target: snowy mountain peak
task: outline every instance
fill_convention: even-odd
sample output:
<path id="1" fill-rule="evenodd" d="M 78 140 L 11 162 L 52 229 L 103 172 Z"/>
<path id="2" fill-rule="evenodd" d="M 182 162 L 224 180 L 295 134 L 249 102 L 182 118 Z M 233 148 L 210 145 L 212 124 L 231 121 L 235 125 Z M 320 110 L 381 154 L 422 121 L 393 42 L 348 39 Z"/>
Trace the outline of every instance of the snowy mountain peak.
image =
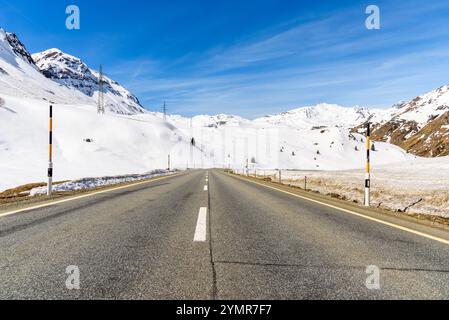
<path id="1" fill-rule="evenodd" d="M 46 77 L 55 81 L 67 87 L 72 88 L 81 92 L 87 96 L 97 99 L 99 91 L 99 74 L 91 69 L 80 59 L 64 52 L 57 48 L 53 48 L 42 52 L 37 53 L 32 56 L 37 66 Z M 145 112 L 138 99 L 127 90 L 116 82 L 105 76 L 104 77 L 105 107 L 113 112 L 121 114 L 136 114 Z"/>
<path id="2" fill-rule="evenodd" d="M 3 33 L 3 36 L 2 34 L 3 39 L 6 39 L 10 45 L 14 53 L 30 64 L 34 66 L 35 65 L 33 59 L 31 55 L 24 45 L 17 36 L 16 34 L 12 33 L 8 33 L 3 30 L 2 29 Z"/>
<path id="3" fill-rule="evenodd" d="M 193 117 L 193 121 L 202 123 L 204 127 L 205 126 L 210 127 L 231 126 L 237 126 L 248 121 L 238 116 L 222 114 L 217 114 L 219 115 L 211 116 L 207 116 L 205 115 Z"/>
<path id="4" fill-rule="evenodd" d="M 255 122 L 261 124 L 278 125 L 301 128 L 305 129 L 319 126 L 322 127 L 332 127 L 336 126 L 341 127 L 350 127 L 355 126 L 370 119 L 377 110 L 369 110 L 368 108 L 357 106 L 349 108 L 334 104 L 321 103 L 314 106 L 308 106 L 299 108 L 286 112 L 275 115 L 266 116 L 255 120 Z"/>
<path id="5" fill-rule="evenodd" d="M 33 58 L 36 64 L 45 76 L 54 80 L 67 80 L 65 84 L 71 80 L 72 80 L 70 84 L 89 96 L 93 96 L 93 94 L 98 88 L 95 83 L 99 81 L 92 73 L 88 67 L 79 59 L 64 53 L 58 49 L 54 48 L 33 55 Z M 83 81 L 94 84 L 94 86 L 82 86 Z M 72 81 L 77 79 L 79 82 Z"/>

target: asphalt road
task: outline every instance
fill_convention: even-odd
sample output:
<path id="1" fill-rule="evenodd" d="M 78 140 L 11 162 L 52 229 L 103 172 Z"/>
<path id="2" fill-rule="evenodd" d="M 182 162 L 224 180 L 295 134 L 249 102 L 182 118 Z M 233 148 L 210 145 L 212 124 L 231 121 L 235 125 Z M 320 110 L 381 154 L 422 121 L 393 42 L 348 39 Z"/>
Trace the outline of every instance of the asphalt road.
<path id="1" fill-rule="evenodd" d="M 218 171 L 194 171 L 184 174 L 33 210 L 0 217 L 0 299 L 419 299 L 449 299 L 449 245 L 423 236 L 370 220 L 268 188 Z M 68 266 L 77 266 L 80 273 L 80 289 L 69 290 L 66 285 Z M 366 286 L 368 266 L 378 266 L 380 273 L 380 288 L 372 290 Z"/>

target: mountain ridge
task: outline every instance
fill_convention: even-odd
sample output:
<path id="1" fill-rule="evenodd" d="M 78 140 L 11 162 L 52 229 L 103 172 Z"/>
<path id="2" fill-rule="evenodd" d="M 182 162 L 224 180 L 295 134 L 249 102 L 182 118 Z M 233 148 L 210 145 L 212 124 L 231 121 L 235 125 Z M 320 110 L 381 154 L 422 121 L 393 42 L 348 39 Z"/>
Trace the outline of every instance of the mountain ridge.
<path id="1" fill-rule="evenodd" d="M 39 53 L 32 54 L 32 57 L 36 65 L 44 76 L 65 86 L 73 88 L 94 99 L 98 99 L 99 87 L 99 73 L 91 69 L 80 59 L 64 52 L 59 49 L 53 48 Z M 121 114 L 128 114 L 145 113 L 146 111 L 140 103 L 137 97 L 132 94 L 117 82 L 103 75 L 105 107 L 113 112 Z"/>

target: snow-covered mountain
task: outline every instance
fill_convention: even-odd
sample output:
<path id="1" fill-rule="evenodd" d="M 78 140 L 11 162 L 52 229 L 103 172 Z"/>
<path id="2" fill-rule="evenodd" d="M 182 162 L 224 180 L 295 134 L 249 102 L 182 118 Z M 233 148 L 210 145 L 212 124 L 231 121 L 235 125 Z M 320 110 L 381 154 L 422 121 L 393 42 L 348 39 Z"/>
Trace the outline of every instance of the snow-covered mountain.
<path id="1" fill-rule="evenodd" d="M 13 96 L 20 96 L 26 98 L 30 98 L 49 101 L 49 102 L 64 103 L 93 104 L 92 99 L 78 91 L 65 87 L 58 83 L 46 78 L 38 69 L 25 46 L 16 35 L 6 32 L 0 28 L 0 93 Z"/>
<path id="2" fill-rule="evenodd" d="M 31 65 L 35 65 L 35 63 L 31 55 L 28 51 L 25 46 L 14 33 L 7 33 L 3 32 L 7 41 L 16 55 L 20 56 Z"/>
<path id="3" fill-rule="evenodd" d="M 356 106 L 350 108 L 332 104 L 321 103 L 315 106 L 311 106 L 299 108 L 283 113 L 276 115 L 271 115 L 254 120 L 255 123 L 267 125 L 274 125 L 287 126 L 304 129 L 318 127 L 331 127 L 350 128 L 367 121 L 375 115 L 384 119 L 388 114 L 388 110 L 376 109 L 369 109 L 365 107 Z"/>
<path id="4" fill-rule="evenodd" d="M 46 77 L 55 81 L 69 88 L 73 88 L 94 99 L 98 99 L 99 85 L 99 73 L 91 69 L 80 59 L 65 53 L 58 49 L 50 49 L 43 52 L 33 54 L 32 57 L 36 65 Z M 105 76 L 103 77 L 104 87 L 104 95 L 105 107 L 114 113 L 127 114 L 131 114 L 144 113 L 145 111 L 136 97 L 118 83 Z"/>
<path id="5" fill-rule="evenodd" d="M 187 118 L 177 115 L 168 115 L 167 118 L 169 122 L 175 123 L 184 127 L 190 126 L 201 127 L 215 128 L 217 129 L 221 127 L 232 126 L 239 126 L 252 122 L 237 115 L 218 114 L 220 115 L 208 116 L 210 115 L 198 115 L 191 118 Z M 165 116 L 161 113 L 153 113 L 158 117 L 162 118 Z"/>
<path id="6" fill-rule="evenodd" d="M 31 182 L 44 181 L 48 154 L 48 118 L 49 104 L 53 104 L 54 128 L 53 145 L 54 149 L 55 179 L 60 180 L 147 172 L 156 169 L 165 169 L 167 165 L 167 155 L 171 152 L 173 165 L 178 166 L 184 165 L 184 160 L 178 154 L 189 150 L 190 138 L 184 135 L 175 127 L 149 113 L 142 113 L 134 104 L 130 109 L 126 104 L 119 105 L 120 109 L 101 115 L 97 114 L 96 99 L 74 87 L 65 85 L 44 76 L 35 64 L 24 44 L 14 35 L 0 29 L 0 190 Z M 116 114 L 125 112 L 129 115 Z"/>
<path id="7" fill-rule="evenodd" d="M 408 102 L 404 102 L 387 111 L 390 116 L 381 118 L 375 117 L 369 120 L 374 124 L 373 138 L 378 141 L 388 142 L 396 145 L 413 154 L 425 157 L 430 157 L 445 156 L 449 155 L 449 86 L 446 85 L 431 92 L 418 97 Z"/>
<path id="8" fill-rule="evenodd" d="M 288 127 L 296 129 L 313 129 L 330 127 L 345 128 L 353 128 L 368 121 L 374 121 L 379 122 L 389 120 L 396 109 L 392 108 L 388 109 L 372 109 L 365 107 L 356 106 L 352 107 L 345 107 L 334 104 L 321 103 L 317 105 L 298 108 L 289 111 L 274 115 L 269 115 L 251 120 L 246 119 L 236 115 L 231 115 L 221 114 L 212 116 L 206 115 L 201 115 L 190 118 L 186 118 L 176 115 L 169 115 L 168 118 L 171 122 L 186 124 L 192 122 L 195 126 L 199 126 L 215 128 L 235 126 L 251 125 L 262 128 L 281 127 L 283 128 Z M 153 113 L 159 117 L 163 117 L 163 113 Z"/>
<path id="9" fill-rule="evenodd" d="M 282 114 L 249 120 L 234 115 L 198 116 L 191 118 L 184 118 L 180 116 L 168 116 L 167 120 L 175 127 L 179 128 L 185 135 L 193 135 L 198 146 L 207 148 L 215 165 L 241 169 L 250 161 L 250 168 L 269 169 L 336 170 L 363 168 L 366 159 L 365 148 L 366 138 L 361 134 L 351 132 L 355 126 L 369 119 L 373 116 L 369 110 L 357 107 L 351 108 L 345 108 L 340 106 L 322 104 L 315 107 L 308 107 L 296 109 Z M 376 142 L 372 156 L 374 164 L 378 165 L 410 160 L 415 158 L 398 147 L 387 143 Z M 162 113 L 155 114 L 162 118 Z"/>

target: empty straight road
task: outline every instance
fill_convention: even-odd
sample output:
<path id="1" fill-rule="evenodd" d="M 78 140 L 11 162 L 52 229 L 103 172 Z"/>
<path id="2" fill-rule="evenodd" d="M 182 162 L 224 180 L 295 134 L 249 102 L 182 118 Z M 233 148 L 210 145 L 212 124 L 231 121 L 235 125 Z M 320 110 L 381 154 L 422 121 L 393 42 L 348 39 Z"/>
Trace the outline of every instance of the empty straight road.
<path id="1" fill-rule="evenodd" d="M 388 221 L 389 225 L 291 195 L 287 193 L 215 170 L 198 170 L 134 186 L 10 215 L 0 214 L 0 299 L 366 299 L 449 298 L 449 245 L 440 239 L 448 236 L 443 232 L 396 219 Z M 80 290 L 70 290 L 66 288 L 67 266 L 77 266 L 80 273 Z M 366 286 L 368 265 L 380 268 L 380 289 L 372 290 Z M 430 239 L 428 234 L 437 235 Z"/>

